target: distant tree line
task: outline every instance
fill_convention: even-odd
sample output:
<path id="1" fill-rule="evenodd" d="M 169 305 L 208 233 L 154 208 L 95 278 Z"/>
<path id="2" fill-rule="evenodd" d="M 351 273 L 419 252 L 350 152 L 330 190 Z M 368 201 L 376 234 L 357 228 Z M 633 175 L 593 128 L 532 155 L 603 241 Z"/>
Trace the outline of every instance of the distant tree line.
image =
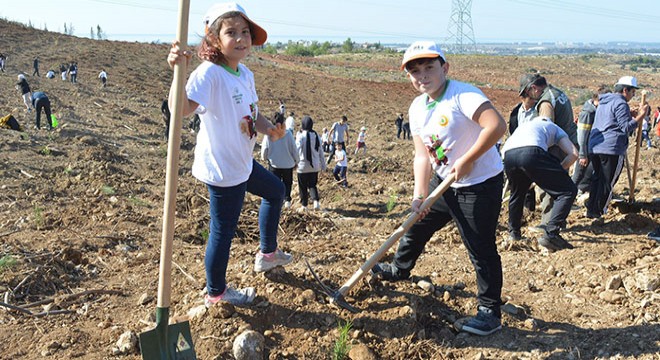
<path id="1" fill-rule="evenodd" d="M 328 41 L 324 42 L 314 41 L 289 41 L 286 43 L 278 42 L 274 44 L 266 44 L 260 51 L 272 54 L 282 53 L 287 55 L 298 56 L 307 56 L 311 57 L 316 56 L 335 53 L 349 53 L 372 52 L 395 52 L 395 50 L 384 47 L 379 43 L 371 43 L 357 44 L 348 37 L 343 43 L 332 43 Z"/>

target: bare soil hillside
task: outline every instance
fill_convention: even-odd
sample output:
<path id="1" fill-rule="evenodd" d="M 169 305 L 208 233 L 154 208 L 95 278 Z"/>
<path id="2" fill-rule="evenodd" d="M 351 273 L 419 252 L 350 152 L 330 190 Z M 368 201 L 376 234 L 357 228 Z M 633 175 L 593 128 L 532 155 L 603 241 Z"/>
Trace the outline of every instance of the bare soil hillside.
<path id="1" fill-rule="evenodd" d="M 257 211 L 259 200 L 248 195 L 232 250 L 228 276 L 234 286 L 256 286 L 258 297 L 253 307 L 226 307 L 199 314 L 189 321 L 199 359 L 232 359 L 231 343 L 245 328 L 263 333 L 267 359 L 330 359 L 339 334 L 338 323 L 351 320 L 350 345 L 381 359 L 660 359 L 660 246 L 645 235 L 660 223 L 659 149 L 641 150 L 635 203 L 614 205 L 601 223 L 584 218 L 584 208 L 577 205 L 569 218 L 565 236 L 576 248 L 547 254 L 532 243 L 516 247 L 506 243 L 507 204 L 502 207 L 498 238 L 504 269 L 504 330 L 486 338 L 456 332 L 454 320 L 474 314 L 476 306 L 474 272 L 456 229 L 452 225 L 433 237 L 415 268 L 413 281 L 390 283 L 361 282 L 347 298 L 360 312 L 356 314 L 330 306 L 304 264 L 305 256 L 328 286 L 339 288 L 406 218 L 412 193 L 412 142 L 395 138 L 394 120 L 398 112 L 405 113 L 415 93 L 398 68 L 400 55 L 346 54 L 309 58 L 274 56 L 256 52 L 245 62 L 255 74 L 261 109 L 268 115 L 276 110 L 280 98 L 299 120 L 304 113 L 314 117 L 316 131 L 329 126 L 345 113 L 353 129 L 368 127 L 368 154 L 350 158 L 347 190 L 337 187 L 330 173 L 320 174 L 321 211 L 297 214 L 298 201 L 281 217 L 280 245 L 295 256 L 294 264 L 262 275 L 251 269 L 258 246 Z M 36 30 L 0 20 L 0 52 L 8 55 L 7 71 L 0 74 L 0 115 L 13 114 L 25 128 L 25 132 L 0 129 L 0 303 L 0 348 L 0 359 L 140 359 L 137 345 L 122 354 L 114 347 L 124 332 L 140 333 L 152 325 L 156 299 L 167 147 L 159 106 L 168 91 L 172 75 L 165 61 L 169 46 L 92 40 Z M 621 57 L 528 57 L 450 56 L 450 77 L 478 84 L 506 118 L 517 99 L 517 79 L 521 73 L 534 69 L 542 71 L 553 85 L 566 90 L 575 99 L 600 83 L 611 84 L 628 72 L 616 63 Z M 181 318 L 203 301 L 205 240 L 208 224 L 207 188 L 190 175 L 195 138 L 185 123 L 182 134 L 172 276 L 172 314 Z M 52 131 L 33 129 L 35 115 L 26 113 L 15 84 L 18 72 L 32 73 L 32 58 L 40 56 L 42 77 L 27 76 L 32 89 L 48 93 L 61 126 Z M 73 60 L 79 63 L 78 84 L 43 77 L 48 69 Z M 657 73 L 635 73 L 643 86 L 657 92 Z M 624 173 L 614 190 L 620 199 L 628 199 L 629 184 Z M 101 88 L 97 76 L 102 67 L 108 72 L 108 87 Z M 538 223 L 538 213 L 526 217 L 529 225 Z M 659 105 L 656 94 L 650 96 L 653 107 Z M 354 352 L 352 359 L 369 359 Z M 421 279 L 433 286 L 418 286 Z"/>

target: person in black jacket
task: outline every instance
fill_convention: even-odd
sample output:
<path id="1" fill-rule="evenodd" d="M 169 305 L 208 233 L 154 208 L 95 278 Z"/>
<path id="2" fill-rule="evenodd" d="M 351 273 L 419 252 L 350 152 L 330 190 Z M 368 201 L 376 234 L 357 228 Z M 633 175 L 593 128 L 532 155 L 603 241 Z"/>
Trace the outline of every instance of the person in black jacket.
<path id="1" fill-rule="evenodd" d="M 26 106 L 26 110 L 28 113 L 31 112 L 31 90 L 29 85 L 24 75 L 19 73 L 18 77 L 18 81 L 16 85 L 16 89 L 20 91 L 25 105 Z"/>
<path id="2" fill-rule="evenodd" d="M 36 110 L 36 128 L 39 129 L 41 128 L 40 124 L 40 120 L 42 109 L 45 113 L 46 117 L 46 121 L 48 125 L 48 129 L 52 131 L 51 106 L 48 96 L 43 92 L 36 92 L 32 94 L 32 104 Z"/>
<path id="3" fill-rule="evenodd" d="M 35 57 L 33 61 L 33 66 L 34 70 L 32 76 L 36 76 L 35 75 L 39 77 L 40 76 L 39 71 L 39 58 L 37 57 Z"/>
<path id="4" fill-rule="evenodd" d="M 397 138 L 400 138 L 400 134 L 401 135 L 404 118 L 402 113 L 400 113 L 395 120 L 395 124 L 397 129 Z"/>

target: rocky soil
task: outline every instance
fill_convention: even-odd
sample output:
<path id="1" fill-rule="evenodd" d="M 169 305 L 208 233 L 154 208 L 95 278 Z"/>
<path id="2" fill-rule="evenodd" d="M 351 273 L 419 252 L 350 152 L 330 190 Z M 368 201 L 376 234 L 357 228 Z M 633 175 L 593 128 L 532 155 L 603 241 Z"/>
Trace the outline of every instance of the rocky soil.
<path id="1" fill-rule="evenodd" d="M 353 129 L 368 127 L 368 155 L 351 157 L 347 190 L 336 187 L 330 173 L 321 173 L 320 186 L 323 210 L 301 214 L 293 210 L 282 213 L 280 246 L 296 256 L 292 265 L 260 275 L 251 270 L 258 246 L 257 199 L 248 195 L 232 250 L 228 276 L 232 285 L 257 287 L 256 305 L 245 307 L 222 306 L 199 312 L 204 284 L 204 246 L 208 223 L 207 189 L 190 175 L 195 137 L 184 123 L 180 160 L 172 278 L 172 316 L 188 319 L 199 359 L 232 359 L 232 341 L 247 329 L 263 335 L 265 359 L 329 359 L 340 335 L 339 324 L 352 322 L 349 338 L 352 359 L 657 359 L 660 352 L 660 247 L 645 235 L 660 223 L 659 149 L 641 150 L 634 204 L 627 204 L 629 185 L 624 173 L 615 189 L 618 200 L 601 223 L 586 218 L 579 204 L 570 215 L 565 236 L 576 248 L 549 254 L 539 250 L 534 241 L 520 245 L 506 243 L 507 205 L 502 206 L 498 240 L 504 268 L 504 330 L 486 338 L 456 332 L 453 321 L 475 313 L 475 275 L 456 229 L 452 225 L 435 235 L 417 264 L 412 281 L 393 283 L 359 282 L 347 300 L 361 311 L 356 314 L 330 306 L 307 269 L 302 257 L 308 259 L 327 286 L 339 288 L 406 218 L 412 193 L 412 142 L 396 138 L 393 122 L 398 112 L 405 112 L 415 93 L 397 67 L 401 55 L 344 54 L 312 58 L 273 56 L 256 52 L 246 62 L 255 75 L 262 109 L 267 115 L 275 111 L 281 98 L 296 115 L 311 114 L 319 131 L 346 114 Z M 0 51 L 8 55 L 7 71 L 0 74 L 0 115 L 13 114 L 25 128 L 24 132 L 0 130 L 0 303 L 0 359 L 140 359 L 135 337 L 154 323 L 167 147 L 159 109 L 172 77 L 165 61 L 167 45 L 97 41 L 35 30 L 0 20 Z M 517 99 L 517 77 L 532 68 L 543 72 L 553 84 L 571 94 L 576 112 L 582 106 L 574 101 L 599 83 L 612 83 L 628 72 L 617 63 L 622 57 L 506 57 L 449 55 L 451 77 L 479 85 L 506 118 Z M 33 89 L 47 92 L 61 125 L 53 132 L 33 129 L 33 114 L 26 114 L 15 86 L 17 72 L 32 73 L 31 60 L 39 55 L 42 77 L 27 77 Z M 75 59 L 80 67 L 79 84 L 43 78 L 47 69 Z M 650 104 L 657 107 L 658 74 L 649 72 L 635 73 L 643 87 L 651 89 Z M 108 72 L 109 87 L 101 89 L 97 76 L 102 67 Z M 531 226 L 538 222 L 539 214 L 529 214 L 526 219 Z"/>

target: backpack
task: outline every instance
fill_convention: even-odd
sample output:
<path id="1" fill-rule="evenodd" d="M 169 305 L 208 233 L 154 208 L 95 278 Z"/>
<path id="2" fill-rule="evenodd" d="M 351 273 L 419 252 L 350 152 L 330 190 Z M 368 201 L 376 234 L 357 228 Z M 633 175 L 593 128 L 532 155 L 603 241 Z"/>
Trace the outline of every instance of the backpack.
<path id="1" fill-rule="evenodd" d="M 22 131 L 22 129 L 20 125 L 16 119 L 10 114 L 0 118 L 0 128 L 5 128 L 18 131 Z"/>

